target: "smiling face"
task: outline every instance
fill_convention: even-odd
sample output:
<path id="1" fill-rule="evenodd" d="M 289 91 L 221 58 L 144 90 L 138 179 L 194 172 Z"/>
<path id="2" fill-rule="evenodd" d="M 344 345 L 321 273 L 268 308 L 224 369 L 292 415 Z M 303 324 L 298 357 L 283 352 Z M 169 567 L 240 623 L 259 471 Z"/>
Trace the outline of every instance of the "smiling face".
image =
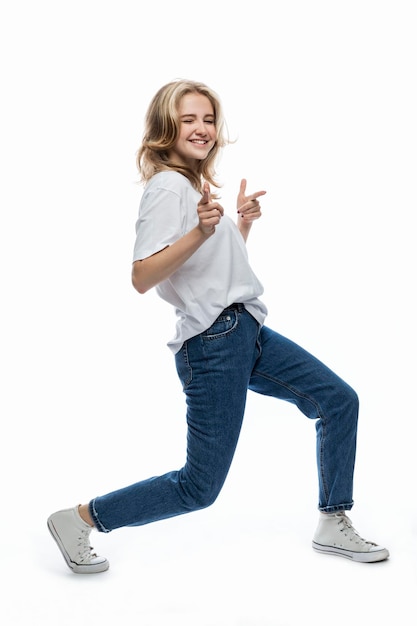
<path id="1" fill-rule="evenodd" d="M 173 148 L 168 151 L 168 156 L 170 160 L 189 167 L 194 168 L 196 161 L 200 161 L 206 158 L 213 146 L 216 140 L 216 131 L 214 110 L 210 101 L 205 95 L 198 93 L 189 93 L 182 97 L 179 105 L 178 112 L 180 127 L 178 138 Z"/>

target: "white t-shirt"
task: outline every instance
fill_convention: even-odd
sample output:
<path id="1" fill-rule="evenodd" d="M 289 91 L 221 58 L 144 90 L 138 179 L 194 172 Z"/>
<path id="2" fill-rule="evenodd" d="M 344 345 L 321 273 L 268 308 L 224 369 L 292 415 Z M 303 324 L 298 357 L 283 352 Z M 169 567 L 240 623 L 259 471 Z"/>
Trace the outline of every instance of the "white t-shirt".
<path id="1" fill-rule="evenodd" d="M 166 280 L 156 286 L 157 294 L 176 308 L 177 322 L 175 335 L 167 344 L 174 354 L 180 349 L 184 341 L 206 330 L 226 307 L 234 303 L 242 303 L 255 319 L 262 325 L 267 314 L 267 308 L 258 298 L 263 292 L 263 287 L 249 265 L 245 242 L 236 224 L 225 214 L 214 232 L 185 263 Z M 133 261 L 142 260 L 160 251 L 183 236 L 198 224 L 197 206 L 202 196 L 193 187 L 188 179 L 177 171 L 159 172 L 151 178 L 146 186 L 140 203 L 138 219 L 136 223 L 136 239 L 134 247 Z"/>

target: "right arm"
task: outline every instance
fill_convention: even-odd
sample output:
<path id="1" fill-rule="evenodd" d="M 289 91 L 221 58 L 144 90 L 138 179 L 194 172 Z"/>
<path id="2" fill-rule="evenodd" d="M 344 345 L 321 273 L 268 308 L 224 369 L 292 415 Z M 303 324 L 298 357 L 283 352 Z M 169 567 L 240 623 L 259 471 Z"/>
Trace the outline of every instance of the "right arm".
<path id="1" fill-rule="evenodd" d="M 135 289 L 142 295 L 154 286 L 167 279 L 185 263 L 214 232 L 223 214 L 223 208 L 216 202 L 211 201 L 209 186 L 206 182 L 203 189 L 203 195 L 197 207 L 199 224 L 174 243 L 158 252 L 142 260 L 134 261 L 132 268 L 132 283 Z"/>

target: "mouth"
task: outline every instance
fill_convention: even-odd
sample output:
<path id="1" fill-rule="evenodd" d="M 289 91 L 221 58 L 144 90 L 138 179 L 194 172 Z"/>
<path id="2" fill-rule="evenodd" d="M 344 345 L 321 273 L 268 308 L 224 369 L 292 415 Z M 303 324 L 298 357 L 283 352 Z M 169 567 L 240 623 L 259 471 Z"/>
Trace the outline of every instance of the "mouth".
<path id="1" fill-rule="evenodd" d="M 196 145 L 200 145 L 202 146 L 207 145 L 208 141 L 209 140 L 201 140 L 193 139 L 195 140 L 190 140 L 191 143 Z"/>

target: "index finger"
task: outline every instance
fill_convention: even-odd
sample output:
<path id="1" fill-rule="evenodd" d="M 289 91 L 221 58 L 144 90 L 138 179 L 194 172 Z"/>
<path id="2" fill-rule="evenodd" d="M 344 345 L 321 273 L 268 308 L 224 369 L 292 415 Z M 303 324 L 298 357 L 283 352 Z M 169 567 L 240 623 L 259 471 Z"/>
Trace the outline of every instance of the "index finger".
<path id="1" fill-rule="evenodd" d="M 250 199 L 253 200 L 254 200 L 261 196 L 266 194 L 266 191 L 264 190 L 253 193 L 253 194 L 250 195 Z"/>
<path id="2" fill-rule="evenodd" d="M 199 204 L 205 204 L 209 203 L 210 199 L 210 188 L 208 183 L 206 181 L 203 186 L 203 194 Z"/>

